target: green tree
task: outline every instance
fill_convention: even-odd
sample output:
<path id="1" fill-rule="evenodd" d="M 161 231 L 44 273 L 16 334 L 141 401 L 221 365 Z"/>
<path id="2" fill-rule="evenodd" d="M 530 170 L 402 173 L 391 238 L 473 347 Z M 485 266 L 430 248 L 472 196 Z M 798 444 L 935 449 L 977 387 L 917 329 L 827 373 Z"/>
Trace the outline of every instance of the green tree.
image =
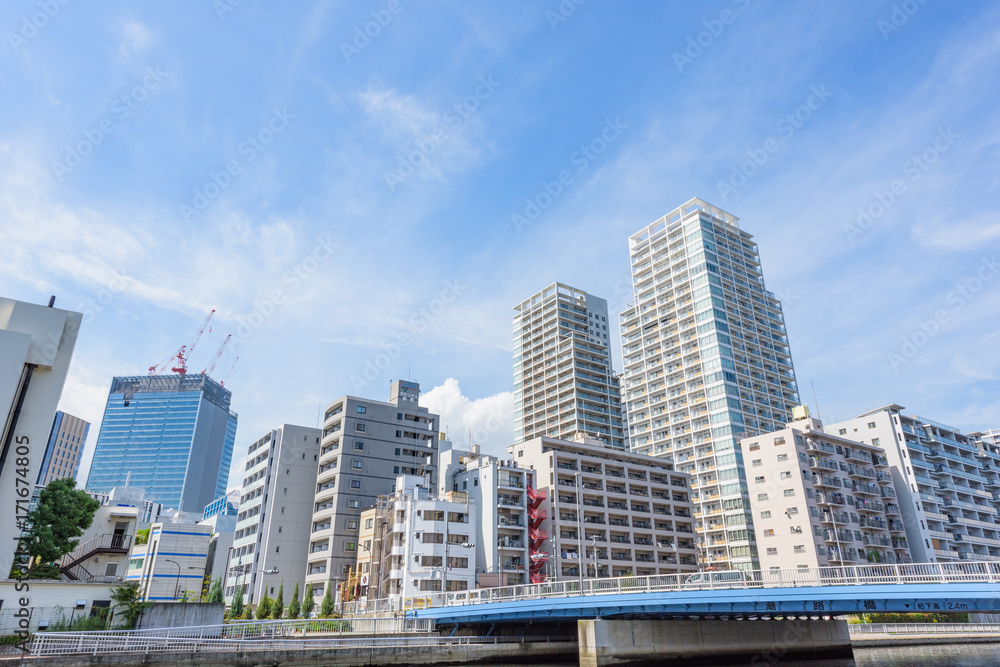
<path id="1" fill-rule="evenodd" d="M 138 622 L 144 611 L 155 604 L 150 601 L 143 601 L 138 582 L 131 582 L 117 587 L 111 594 L 112 606 L 116 616 L 122 619 L 121 628 L 126 629 L 135 629 Z"/>
<path id="2" fill-rule="evenodd" d="M 283 583 L 283 578 L 279 585 L 279 590 L 271 609 L 271 618 L 277 620 L 282 618 L 284 610 Z"/>
<path id="3" fill-rule="evenodd" d="M 36 563 L 52 563 L 75 549 L 84 530 L 92 525 L 94 513 L 101 505 L 84 491 L 75 489 L 76 482 L 72 477 L 51 481 L 40 493 L 38 505 L 25 517 L 30 526 L 25 537 L 26 548 L 32 559 L 32 566 Z"/>
<path id="4" fill-rule="evenodd" d="M 135 545 L 143 545 L 147 544 L 150 532 L 150 528 L 146 528 L 137 530 L 135 534 Z"/>
<path id="5" fill-rule="evenodd" d="M 245 620 L 254 620 L 254 611 L 253 606 L 247 605 L 242 618 Z"/>
<path id="6" fill-rule="evenodd" d="M 224 603 L 224 595 L 221 582 L 221 577 L 216 577 L 213 582 L 207 596 L 207 603 Z"/>
<path id="7" fill-rule="evenodd" d="M 333 588 L 332 581 L 328 580 L 328 583 L 325 589 L 325 593 L 321 603 L 321 616 L 325 618 L 332 616 L 335 610 L 335 604 L 332 589 Z"/>
<path id="8" fill-rule="evenodd" d="M 314 608 L 314 603 L 313 584 L 309 582 L 306 586 L 301 606 L 301 618 L 309 618 Z"/>
<path id="9" fill-rule="evenodd" d="M 236 587 L 230 607 L 230 618 L 240 618 L 244 611 L 244 598 L 242 585 Z"/>
<path id="10" fill-rule="evenodd" d="M 259 621 L 268 618 L 270 614 L 271 605 L 271 601 L 266 592 L 265 591 L 257 606 L 256 617 Z"/>
<path id="11" fill-rule="evenodd" d="M 288 608 L 287 615 L 289 619 L 294 619 L 298 618 L 301 612 L 301 605 L 299 599 L 299 586 L 297 581 L 296 581 L 292 597 L 289 603 Z"/>

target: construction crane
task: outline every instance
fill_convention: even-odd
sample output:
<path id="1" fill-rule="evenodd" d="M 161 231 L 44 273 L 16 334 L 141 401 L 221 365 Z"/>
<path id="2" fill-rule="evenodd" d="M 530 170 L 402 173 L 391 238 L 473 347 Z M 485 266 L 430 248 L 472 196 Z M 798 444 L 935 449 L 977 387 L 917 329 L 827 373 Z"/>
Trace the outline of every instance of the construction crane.
<path id="1" fill-rule="evenodd" d="M 238 361 L 239 357 L 237 356 L 234 360 L 224 378 L 219 384 L 224 387 L 229 378 L 233 372 Z"/>
<path id="2" fill-rule="evenodd" d="M 231 338 L 231 334 L 226 336 L 226 337 L 215 356 L 210 364 L 206 369 L 202 371 L 202 375 L 206 375 L 210 376 L 211 373 L 214 369 L 226 346 Z"/>
<path id="3" fill-rule="evenodd" d="M 194 350 L 197 344 L 208 325 L 212 317 L 216 311 L 213 308 L 209 313 L 198 332 L 190 344 L 181 346 L 177 352 L 161 364 L 149 367 L 149 375 L 155 375 L 166 370 L 170 363 L 176 361 L 171 370 L 184 376 L 187 371 L 187 361 L 188 357 Z"/>

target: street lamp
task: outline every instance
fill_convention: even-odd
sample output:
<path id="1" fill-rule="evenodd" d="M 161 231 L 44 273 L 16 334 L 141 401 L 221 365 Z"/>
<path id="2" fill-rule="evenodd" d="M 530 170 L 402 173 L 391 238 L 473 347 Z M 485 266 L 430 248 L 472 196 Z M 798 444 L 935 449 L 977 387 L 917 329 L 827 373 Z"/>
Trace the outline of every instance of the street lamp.
<path id="1" fill-rule="evenodd" d="M 164 559 L 165 562 L 169 562 L 174 564 L 177 568 L 177 573 L 176 577 L 175 590 L 172 599 L 176 601 L 178 594 L 180 573 L 181 569 L 179 563 L 173 560 L 169 559 Z"/>

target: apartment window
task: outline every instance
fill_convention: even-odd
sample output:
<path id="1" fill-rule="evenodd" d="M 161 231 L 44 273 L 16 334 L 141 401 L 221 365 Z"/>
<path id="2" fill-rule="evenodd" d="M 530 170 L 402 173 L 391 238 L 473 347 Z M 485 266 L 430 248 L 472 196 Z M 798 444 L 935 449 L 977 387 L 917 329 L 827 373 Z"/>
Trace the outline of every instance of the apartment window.
<path id="1" fill-rule="evenodd" d="M 397 420 L 402 420 L 402 416 L 403 417 L 402 413 L 397 413 Z"/>
<path id="2" fill-rule="evenodd" d="M 785 444 L 785 438 L 783 437 L 776 437 L 774 441 L 774 445 L 777 446 Z"/>
<path id="3" fill-rule="evenodd" d="M 805 553 L 806 549 L 805 545 L 795 545 L 793 548 L 794 553 Z"/>
<path id="4" fill-rule="evenodd" d="M 754 480 L 756 484 L 764 483 L 765 481 L 765 477 L 763 476 L 756 476 Z"/>
<path id="5" fill-rule="evenodd" d="M 760 493 L 762 494 L 758 494 L 758 501 L 767 501 L 768 499 L 768 494 L 766 493 Z"/>
<path id="6" fill-rule="evenodd" d="M 761 519 L 767 519 L 771 518 L 771 512 L 769 511 L 761 511 L 760 516 Z"/>
<path id="7" fill-rule="evenodd" d="M 788 514 L 793 515 L 798 514 L 799 511 L 797 507 L 791 507 L 786 510 Z"/>
<path id="8" fill-rule="evenodd" d="M 358 520 L 346 520 L 346 528 L 349 530 L 357 530 L 359 525 Z"/>
<path id="9" fill-rule="evenodd" d="M 760 449 L 759 443 L 755 442 L 749 444 L 748 449 L 750 451 L 756 451 Z"/>
<path id="10" fill-rule="evenodd" d="M 355 430 L 358 432 L 365 432 L 366 430 L 366 425 L 363 423 L 357 423 L 355 426 Z"/>
<path id="11" fill-rule="evenodd" d="M 348 501 L 348 508 L 354 510 L 360 509 L 360 501 L 355 499 L 352 499 Z"/>
<path id="12" fill-rule="evenodd" d="M 352 468 L 358 470 L 359 470 L 363 469 L 364 465 L 364 463 L 362 459 L 353 459 L 352 462 Z"/>
<path id="13" fill-rule="evenodd" d="M 775 535 L 774 529 L 765 529 L 763 533 L 765 537 L 774 537 Z"/>
<path id="14" fill-rule="evenodd" d="M 802 530 L 801 526 L 790 526 L 790 533 L 793 534 L 802 534 Z"/>
<path id="15" fill-rule="evenodd" d="M 400 430 L 396 430 L 396 434 L 395 437 L 397 438 L 401 438 L 402 436 L 402 431 Z"/>
<path id="16" fill-rule="evenodd" d="M 839 435 L 846 435 L 847 431 L 847 429 L 845 428 L 841 428 L 838 432 Z"/>
<path id="17" fill-rule="evenodd" d="M 874 446 L 880 446 L 880 439 L 878 438 L 872 438 L 872 440 L 871 444 Z"/>
<path id="18" fill-rule="evenodd" d="M 354 444 L 354 449 L 357 451 L 364 451 L 365 447 L 365 443 L 362 441 L 355 441 Z"/>
<path id="19" fill-rule="evenodd" d="M 361 489 L 361 480 L 357 479 L 352 479 L 350 482 L 350 488 L 355 489 Z"/>
<path id="20" fill-rule="evenodd" d="M 375 519 L 370 518 L 366 520 L 366 529 L 370 529 L 373 528 L 374 520 Z"/>
<path id="21" fill-rule="evenodd" d="M 791 477 L 791 472 L 789 471 L 783 471 L 781 472 L 780 473 L 780 479 L 790 479 Z"/>
<path id="22" fill-rule="evenodd" d="M 352 552 L 356 551 L 356 543 L 351 541 L 344 542 L 344 552 Z"/>
<path id="23" fill-rule="evenodd" d="M 779 454 L 777 457 L 777 461 L 779 462 L 783 462 L 788 460 L 788 454 L 784 453 L 783 454 Z"/>
<path id="24" fill-rule="evenodd" d="M 777 548 L 772 547 L 768 547 L 766 551 L 767 555 L 772 556 L 776 556 L 777 554 Z"/>
<path id="25" fill-rule="evenodd" d="M 400 467 L 398 466 L 394 466 L 393 471 L 394 475 L 399 475 L 400 471 Z"/>
<path id="26" fill-rule="evenodd" d="M 365 414 L 366 412 L 366 407 L 364 406 L 357 406 L 356 410 L 358 414 Z"/>
<path id="27" fill-rule="evenodd" d="M 870 422 L 866 425 L 869 429 L 873 429 L 876 428 L 876 422 Z"/>
<path id="28" fill-rule="evenodd" d="M 758 467 L 762 465 L 762 460 L 760 459 L 756 459 L 751 462 L 754 467 Z"/>
<path id="29" fill-rule="evenodd" d="M 785 489 L 783 492 L 784 497 L 793 497 L 795 494 L 795 490 L 793 489 Z"/>

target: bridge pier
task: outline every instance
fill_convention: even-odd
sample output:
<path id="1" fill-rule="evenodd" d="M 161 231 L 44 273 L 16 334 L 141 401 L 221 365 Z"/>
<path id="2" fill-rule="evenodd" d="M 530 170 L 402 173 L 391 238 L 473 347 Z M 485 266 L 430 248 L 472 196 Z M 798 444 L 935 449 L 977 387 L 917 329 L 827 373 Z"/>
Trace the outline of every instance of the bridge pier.
<path id="1" fill-rule="evenodd" d="M 669 660 L 683 660 L 689 665 L 717 665 L 726 662 L 759 665 L 771 665 L 788 660 L 801 659 L 846 660 L 845 664 L 853 664 L 853 654 L 846 620 L 603 620 L 578 620 L 580 667 L 603 667 L 613 665 L 648 666 L 665 664 Z"/>

